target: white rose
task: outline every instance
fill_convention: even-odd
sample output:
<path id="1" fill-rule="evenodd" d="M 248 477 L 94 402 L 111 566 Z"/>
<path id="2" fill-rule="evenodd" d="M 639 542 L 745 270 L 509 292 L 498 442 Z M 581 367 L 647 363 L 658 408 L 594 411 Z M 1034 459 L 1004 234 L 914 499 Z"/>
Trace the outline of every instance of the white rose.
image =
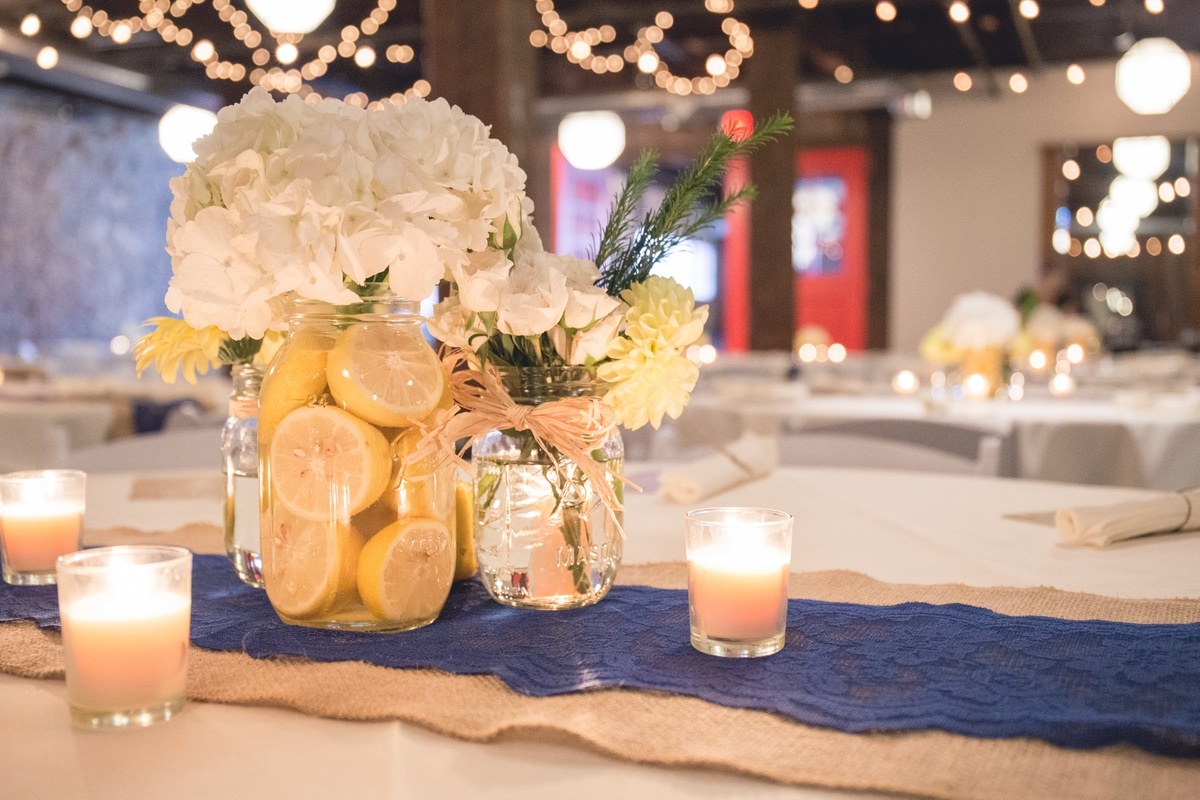
<path id="1" fill-rule="evenodd" d="M 457 297 L 453 296 L 438 303 L 427 323 L 427 327 L 431 334 L 449 346 L 473 350 L 483 343 L 487 336 L 487 332 L 480 315 L 463 308 Z"/>
<path id="2" fill-rule="evenodd" d="M 601 274 L 594 262 L 564 255 L 557 256 L 559 267 L 564 274 L 568 290 L 568 302 L 565 309 L 562 323 L 565 327 L 573 329 L 584 329 L 597 320 L 606 317 L 615 309 L 622 304 L 619 300 L 608 295 L 605 290 L 595 285 Z"/>
<path id="3" fill-rule="evenodd" d="M 568 294 L 563 273 L 556 268 L 552 254 L 540 254 L 528 263 L 514 266 L 510 273 L 508 285 L 501 297 L 496 326 L 502 333 L 532 336 L 548 331 L 558 323 L 567 304 Z"/>
<path id="4" fill-rule="evenodd" d="M 597 362 L 605 358 L 608 345 L 615 338 L 624 319 L 626 306 L 618 301 L 617 306 L 612 312 L 586 330 L 576 332 L 568 337 L 566 330 L 557 326 L 550 330 L 549 334 L 557 352 L 569 365 L 583 365 Z"/>
<path id="5" fill-rule="evenodd" d="M 485 250 L 468 254 L 465 263 L 452 266 L 450 270 L 457 287 L 459 299 L 463 306 L 471 311 L 482 312 L 496 311 L 499 307 L 501 295 L 507 284 L 512 265 L 503 252 L 496 250 Z"/>

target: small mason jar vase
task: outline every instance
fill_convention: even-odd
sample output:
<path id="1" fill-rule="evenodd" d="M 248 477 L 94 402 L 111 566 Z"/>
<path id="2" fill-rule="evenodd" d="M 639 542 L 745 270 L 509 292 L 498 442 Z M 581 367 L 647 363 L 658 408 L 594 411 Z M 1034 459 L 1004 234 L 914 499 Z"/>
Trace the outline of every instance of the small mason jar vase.
<path id="1" fill-rule="evenodd" d="M 450 402 L 444 368 L 422 334 L 417 303 L 381 295 L 346 307 L 301 300 L 290 303 L 288 337 L 263 379 L 258 421 L 263 577 L 268 598 L 284 622 L 324 628 L 394 631 L 422 627 L 437 618 L 448 594 L 455 569 L 455 466 L 448 457 L 408 458 L 420 437 L 419 425 Z"/>
<path id="2" fill-rule="evenodd" d="M 476 442 L 471 453 L 475 468 L 475 544 L 481 579 L 492 597 L 502 604 L 522 608 L 553 610 L 587 606 L 601 600 L 611 587 L 622 558 L 621 511 L 610 515 L 589 479 L 577 465 L 556 449 L 540 447 L 530 432 L 511 430 L 492 430 Z M 501 377 L 512 399 L 520 405 L 535 405 L 564 398 L 597 395 L 601 386 L 593 371 L 585 367 L 529 368 L 500 368 Z M 623 498 L 623 485 L 616 476 L 623 472 L 624 446 L 616 426 L 590 456 L 611 470 L 609 480 L 617 498 Z"/>
<path id="3" fill-rule="evenodd" d="M 232 388 L 229 400 L 229 415 L 222 429 L 221 444 L 225 490 L 224 527 L 226 551 L 240 579 L 249 585 L 262 589 L 262 577 L 260 536 L 257 434 L 258 403 L 264 369 L 252 363 L 239 363 L 232 366 Z"/>

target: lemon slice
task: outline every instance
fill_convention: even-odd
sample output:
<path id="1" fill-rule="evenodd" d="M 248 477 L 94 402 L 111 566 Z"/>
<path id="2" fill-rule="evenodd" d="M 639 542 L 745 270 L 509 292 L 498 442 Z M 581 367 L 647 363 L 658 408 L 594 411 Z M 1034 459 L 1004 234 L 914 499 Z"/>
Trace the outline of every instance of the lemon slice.
<path id="1" fill-rule="evenodd" d="M 455 515 L 456 523 L 456 563 L 454 579 L 456 581 L 468 578 L 475 574 L 478 568 L 474 545 L 474 507 L 473 486 L 471 482 L 459 480 L 456 485 L 456 500 Z"/>
<path id="2" fill-rule="evenodd" d="M 417 330 L 383 323 L 362 323 L 350 327 L 342 333 L 329 353 L 326 374 L 330 390 L 339 405 L 365 420 L 381 427 L 406 427 L 429 416 L 442 402 L 447 383 L 442 366 L 436 355 Z"/>
<path id="3" fill-rule="evenodd" d="M 327 353 L 334 343 L 331 337 L 308 331 L 299 331 L 272 361 L 264 381 L 259 403 L 258 426 L 264 444 L 268 444 L 278 423 L 293 410 L 311 404 L 325 393 L 327 388 L 326 375 Z"/>
<path id="4" fill-rule="evenodd" d="M 358 559 L 366 540 L 351 525 L 344 523 L 332 525 L 325 522 L 297 519 L 284 513 L 275 513 L 272 529 L 263 532 L 274 539 L 263 549 L 265 587 L 272 605 L 284 616 L 301 619 L 317 616 L 352 598 L 355 590 Z"/>
<path id="5" fill-rule="evenodd" d="M 315 406 L 298 408 L 287 414 L 279 423 L 270 442 L 268 469 L 274 500 L 301 519 L 327 522 L 345 520 L 370 506 L 381 496 L 390 478 L 392 462 L 387 441 L 378 430 L 339 408 Z"/>
<path id="6" fill-rule="evenodd" d="M 406 461 L 413 452 L 422 435 L 422 430 L 410 427 L 392 441 L 392 456 L 396 469 L 382 499 L 402 517 L 427 517 L 449 521 L 453 511 L 452 486 L 455 475 L 444 454 L 434 453 L 414 461 Z"/>
<path id="7" fill-rule="evenodd" d="M 424 624 L 436 618 L 447 598 L 455 570 L 455 546 L 451 530 L 440 521 L 426 518 L 414 518 L 394 523 L 385 528 L 368 541 L 359 558 L 357 576 L 359 594 L 365 606 L 376 616 L 382 619 Z"/>

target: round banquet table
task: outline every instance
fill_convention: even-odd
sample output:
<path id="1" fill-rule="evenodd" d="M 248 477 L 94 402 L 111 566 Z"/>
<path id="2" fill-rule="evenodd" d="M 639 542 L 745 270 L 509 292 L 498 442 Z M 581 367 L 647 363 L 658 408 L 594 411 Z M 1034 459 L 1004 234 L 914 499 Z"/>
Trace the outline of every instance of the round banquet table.
<path id="1" fill-rule="evenodd" d="M 147 729 L 99 733 L 74 730 L 69 724 L 63 682 L 0 675 L 1 797 L 117 799 L 132 797 L 211 798 L 216 797 L 367 798 L 446 797 L 532 798 L 691 797 L 695 796 L 833 798 L 879 796 L 783 786 L 722 772 L 660 768 L 619 761 L 563 743 L 510 739 L 484 744 L 465 743 L 398 722 L 350 722 L 312 717 L 288 710 L 193 702 L 172 722 Z M 1144 490 L 885 471 L 782 468 L 765 478 L 706 499 L 702 505 L 755 505 L 786 509 L 795 515 L 793 571 L 849 569 L 892 583 L 1042 586 L 1128 598 L 1200 597 L 1200 532 L 1153 536 L 1101 549 L 1064 547 L 1053 528 L 1007 516 L 1050 511 L 1061 505 L 1115 502 L 1150 495 Z M 114 526 L 168 531 L 188 522 L 221 523 L 219 483 L 211 472 L 121 473 L 89 476 L 87 518 L 88 537 Z M 683 560 L 683 508 L 645 492 L 627 499 L 627 563 Z M 630 464 L 630 477 L 652 487 L 658 472 L 652 465 Z M 158 482 L 160 491 L 146 492 L 147 481 Z"/>

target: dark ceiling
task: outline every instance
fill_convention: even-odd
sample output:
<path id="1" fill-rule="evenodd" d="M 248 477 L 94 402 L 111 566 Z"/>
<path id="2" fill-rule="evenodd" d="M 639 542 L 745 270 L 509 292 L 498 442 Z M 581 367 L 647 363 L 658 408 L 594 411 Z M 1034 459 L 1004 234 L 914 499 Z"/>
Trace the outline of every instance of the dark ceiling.
<path id="1" fill-rule="evenodd" d="M 971 18 L 964 24 L 952 22 L 947 14 L 948 0 L 893 0 L 898 16 L 888 23 L 875 16 L 876 0 L 818 0 L 814 9 L 803 9 L 796 0 L 736 0 L 733 16 L 749 25 L 752 33 L 770 28 L 794 31 L 797 38 L 801 81 L 831 83 L 834 70 L 843 63 L 852 69 L 856 80 L 903 78 L 916 74 L 966 70 L 985 76 L 1018 67 L 1034 72 L 1078 61 L 1115 58 L 1136 39 L 1166 35 L 1190 52 L 1200 52 L 1200 0 L 1163 0 L 1164 11 L 1150 14 L 1143 0 L 1039 0 L 1040 12 L 1032 21 L 1018 15 L 1019 0 L 969 0 Z M 137 95 L 147 93 L 155 99 L 140 104 L 149 109 L 166 99 L 206 98 L 207 105 L 235 100 L 248 89 L 250 83 L 208 79 L 188 48 L 165 42 L 156 31 L 141 31 L 123 46 L 95 34 L 78 41 L 67 31 L 76 14 L 68 9 L 68 0 L 0 0 L 0 75 L 20 82 L 48 82 L 46 77 L 28 62 L 39 46 L 53 43 L 63 55 L 57 85 L 68 91 L 90 92 L 90 77 L 111 84 L 104 65 L 143 77 L 106 99 L 138 106 Z M 616 30 L 615 44 L 597 46 L 598 54 L 619 53 L 659 11 L 671 12 L 674 21 L 657 49 L 676 75 L 703 75 L 706 55 L 729 49 L 729 40 L 721 30 L 722 14 L 708 12 L 702 0 L 558 0 L 555 9 L 572 30 L 607 24 Z M 379 56 L 375 66 L 363 70 L 347 58 L 338 59 L 312 85 L 323 94 L 342 95 L 359 90 L 376 99 L 405 89 L 421 78 L 421 9 L 436 9 L 438 0 L 398 0 L 376 33 L 361 40 L 372 43 Z M 640 90 L 666 95 L 628 63 L 619 73 L 595 75 L 544 48 L 538 53 L 539 93 L 545 97 Z M 233 37 L 231 25 L 219 19 L 213 0 L 199 0 L 177 22 L 193 30 L 196 39 L 209 38 L 224 57 L 250 64 L 250 49 Z M 301 62 L 312 57 L 322 45 L 338 45 L 343 27 L 364 21 L 377 7 L 376 0 L 340 0 L 328 21 L 300 42 Z M 121 19 L 137 13 L 138 0 L 91 0 L 91 7 Z M 416 57 L 407 64 L 389 63 L 384 54 L 391 44 L 411 45 Z M 31 11 L 41 16 L 42 31 L 31 39 L 17 32 L 21 19 Z M 252 15 L 248 22 L 266 36 L 266 31 Z"/>

